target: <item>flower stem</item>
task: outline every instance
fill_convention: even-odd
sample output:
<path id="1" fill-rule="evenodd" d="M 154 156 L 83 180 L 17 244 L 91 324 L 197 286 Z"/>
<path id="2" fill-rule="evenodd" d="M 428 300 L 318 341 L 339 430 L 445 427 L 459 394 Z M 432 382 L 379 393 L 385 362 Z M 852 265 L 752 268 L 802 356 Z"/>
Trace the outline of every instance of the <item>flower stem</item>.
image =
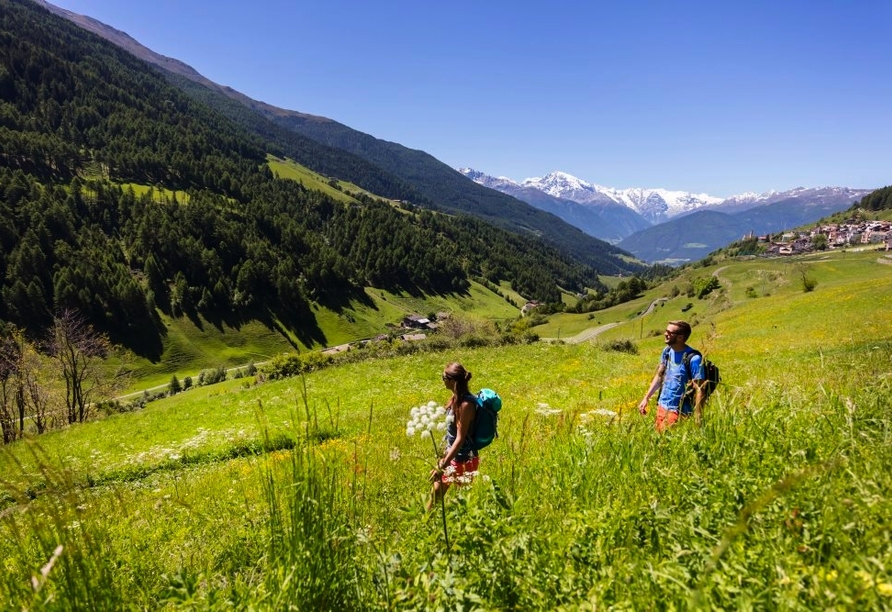
<path id="1" fill-rule="evenodd" d="M 444 537 L 447 554 L 448 555 L 450 548 L 447 526 L 445 504 L 445 496 L 441 491 L 439 494 L 441 505 L 441 509 L 443 528 Z M 433 435 L 430 435 L 435 455 L 435 460 L 437 461 L 436 468 L 439 469 L 438 461 L 439 459 L 439 452 L 435 441 L 434 440 Z M 439 484 L 442 492 L 442 479 Z"/>

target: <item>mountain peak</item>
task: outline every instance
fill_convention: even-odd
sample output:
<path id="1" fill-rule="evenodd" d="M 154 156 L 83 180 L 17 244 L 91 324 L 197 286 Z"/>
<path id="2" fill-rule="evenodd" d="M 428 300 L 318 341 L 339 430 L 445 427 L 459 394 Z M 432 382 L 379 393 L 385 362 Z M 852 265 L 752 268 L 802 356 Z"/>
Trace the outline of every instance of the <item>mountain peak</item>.
<path id="1" fill-rule="evenodd" d="M 723 200 L 705 193 L 695 194 L 689 192 L 640 188 L 616 189 L 590 183 L 562 171 L 554 171 L 540 178 L 533 178 L 523 181 L 523 186 L 536 188 L 550 195 L 585 204 L 598 203 L 609 201 L 624 205 L 641 215 L 652 223 L 658 223 L 680 214 L 705 206 L 715 206 Z"/>
<path id="2" fill-rule="evenodd" d="M 579 192 L 580 197 L 583 194 L 596 192 L 595 188 L 585 181 L 568 173 L 560 171 L 552 171 L 543 177 L 529 178 L 524 180 L 521 184 L 525 186 L 531 186 L 556 197 L 567 197 L 566 193 Z"/>

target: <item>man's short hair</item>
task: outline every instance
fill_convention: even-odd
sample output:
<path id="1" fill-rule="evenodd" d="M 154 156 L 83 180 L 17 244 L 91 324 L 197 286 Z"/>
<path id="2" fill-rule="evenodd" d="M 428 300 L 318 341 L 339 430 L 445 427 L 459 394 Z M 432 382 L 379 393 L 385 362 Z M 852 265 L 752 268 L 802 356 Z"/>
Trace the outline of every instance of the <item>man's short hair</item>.
<path id="1" fill-rule="evenodd" d="M 692 332 L 692 328 L 688 322 L 681 320 L 676 321 L 669 321 L 668 325 L 673 325 L 677 327 L 679 331 L 679 334 L 683 337 L 685 341 L 689 338 Z"/>

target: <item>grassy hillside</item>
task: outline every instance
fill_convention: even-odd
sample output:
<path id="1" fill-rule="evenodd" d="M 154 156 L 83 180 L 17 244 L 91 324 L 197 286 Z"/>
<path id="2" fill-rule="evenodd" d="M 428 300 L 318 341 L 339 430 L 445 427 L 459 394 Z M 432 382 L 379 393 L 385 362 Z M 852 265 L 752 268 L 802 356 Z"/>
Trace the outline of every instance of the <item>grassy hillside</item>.
<path id="1" fill-rule="evenodd" d="M 21 328 L 31 339 L 43 337 L 60 311 L 76 312 L 114 343 L 157 365 L 169 349 L 167 323 L 184 317 L 205 328 L 238 329 L 261 322 L 301 346 L 325 346 L 330 339 L 313 312 L 333 312 L 350 323 L 354 305 L 365 300 L 367 286 L 419 296 L 452 294 L 461 303 L 474 279 L 495 286 L 505 282 L 527 297 L 557 304 L 563 290 L 581 291 L 598 285 L 597 270 L 527 232 L 511 233 L 471 217 L 431 212 L 417 191 L 373 164 L 278 127 L 234 101 L 221 113 L 172 85 L 144 61 L 30 2 L 0 0 L 0 143 L 0 336 Z M 205 352 L 200 347 L 174 348 L 178 363 Z M 621 261 L 606 269 L 633 269 Z M 229 362 L 234 357 L 225 351 L 216 360 Z M 339 323 L 338 339 L 351 334 Z M 599 255 L 592 250 L 583 258 L 594 262 Z"/>
<path id="2" fill-rule="evenodd" d="M 889 259 L 880 251 L 813 257 L 801 262 L 819 280 L 814 292 L 802 292 L 788 259 L 727 262 L 716 270 L 724 289 L 685 313 L 696 322 L 692 341 L 722 366 L 723 383 L 708 408 L 704 428 L 687 423 L 661 437 L 635 409 L 652 373 L 662 340 L 651 334 L 677 315 L 675 297 L 643 325 L 626 311 L 600 314 L 621 324 L 608 333 L 633 340 L 639 353 L 610 352 L 602 341 L 458 350 L 355 363 L 258 386 L 247 378 L 200 388 L 154 403 L 140 412 L 111 417 L 11 445 L 1 457 L 5 511 L 0 518 L 0 554 L 6 561 L 0 596 L 16 608 L 35 607 L 48 596 L 63 607 L 122 608 L 281 608 L 287 603 L 304 609 L 425 608 L 547 609 L 646 608 L 658 600 L 670 608 L 881 609 L 892 604 L 892 547 L 887 534 L 892 512 L 890 368 L 892 361 L 892 310 L 876 306 L 892 303 Z M 472 387 L 492 386 L 504 397 L 499 439 L 483 453 L 482 474 L 471 488 L 449 492 L 445 509 L 426 516 L 422 510 L 433 453 L 430 442 L 404 433 L 411 406 L 447 398 L 438 374 L 454 358 L 474 372 Z"/>
<path id="3" fill-rule="evenodd" d="M 251 362 L 262 363 L 277 355 L 298 351 L 317 351 L 324 348 L 374 337 L 386 333 L 410 314 L 447 313 L 493 321 L 511 320 L 519 314 L 520 310 L 478 283 L 472 283 L 467 294 L 431 295 L 413 295 L 374 288 L 366 288 L 367 301 L 353 303 L 339 312 L 315 305 L 312 311 L 321 330 L 323 345 L 308 345 L 260 322 L 252 321 L 236 327 L 212 323 L 199 317 L 197 326 L 190 318 L 175 318 L 159 314 L 165 331 L 162 356 L 156 361 L 134 356 L 127 358 L 127 367 L 132 373 L 127 393 L 168 384 L 174 374 L 180 379 L 187 376 L 196 377 L 202 370 L 223 367 L 228 369 L 242 367 Z"/>

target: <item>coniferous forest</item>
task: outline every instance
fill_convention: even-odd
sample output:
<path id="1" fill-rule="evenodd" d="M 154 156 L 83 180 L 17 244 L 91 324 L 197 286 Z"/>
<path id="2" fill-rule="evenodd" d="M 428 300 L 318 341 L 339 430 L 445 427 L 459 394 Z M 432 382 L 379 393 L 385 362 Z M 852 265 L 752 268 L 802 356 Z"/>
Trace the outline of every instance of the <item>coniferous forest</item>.
<path id="1" fill-rule="evenodd" d="M 441 214 L 407 203 L 399 205 L 368 196 L 346 205 L 296 182 L 275 178 L 266 165 L 266 154 L 283 146 L 252 133 L 178 89 L 141 60 L 25 0 L 0 0 L 0 306 L 0 320 L 36 333 L 50 324 L 54 312 L 74 308 L 115 341 L 153 359 L 160 355 L 163 331 L 156 312 L 237 324 L 249 320 L 278 321 L 309 345 L 322 339 L 309 305 L 315 302 L 336 310 L 365 297 L 364 286 L 418 293 L 465 292 L 474 277 L 493 282 L 508 280 L 525 298 L 558 303 L 561 289 L 576 291 L 600 287 L 597 270 L 531 235 L 518 235 L 466 216 Z M 382 172 L 385 189 L 412 193 Z"/>

